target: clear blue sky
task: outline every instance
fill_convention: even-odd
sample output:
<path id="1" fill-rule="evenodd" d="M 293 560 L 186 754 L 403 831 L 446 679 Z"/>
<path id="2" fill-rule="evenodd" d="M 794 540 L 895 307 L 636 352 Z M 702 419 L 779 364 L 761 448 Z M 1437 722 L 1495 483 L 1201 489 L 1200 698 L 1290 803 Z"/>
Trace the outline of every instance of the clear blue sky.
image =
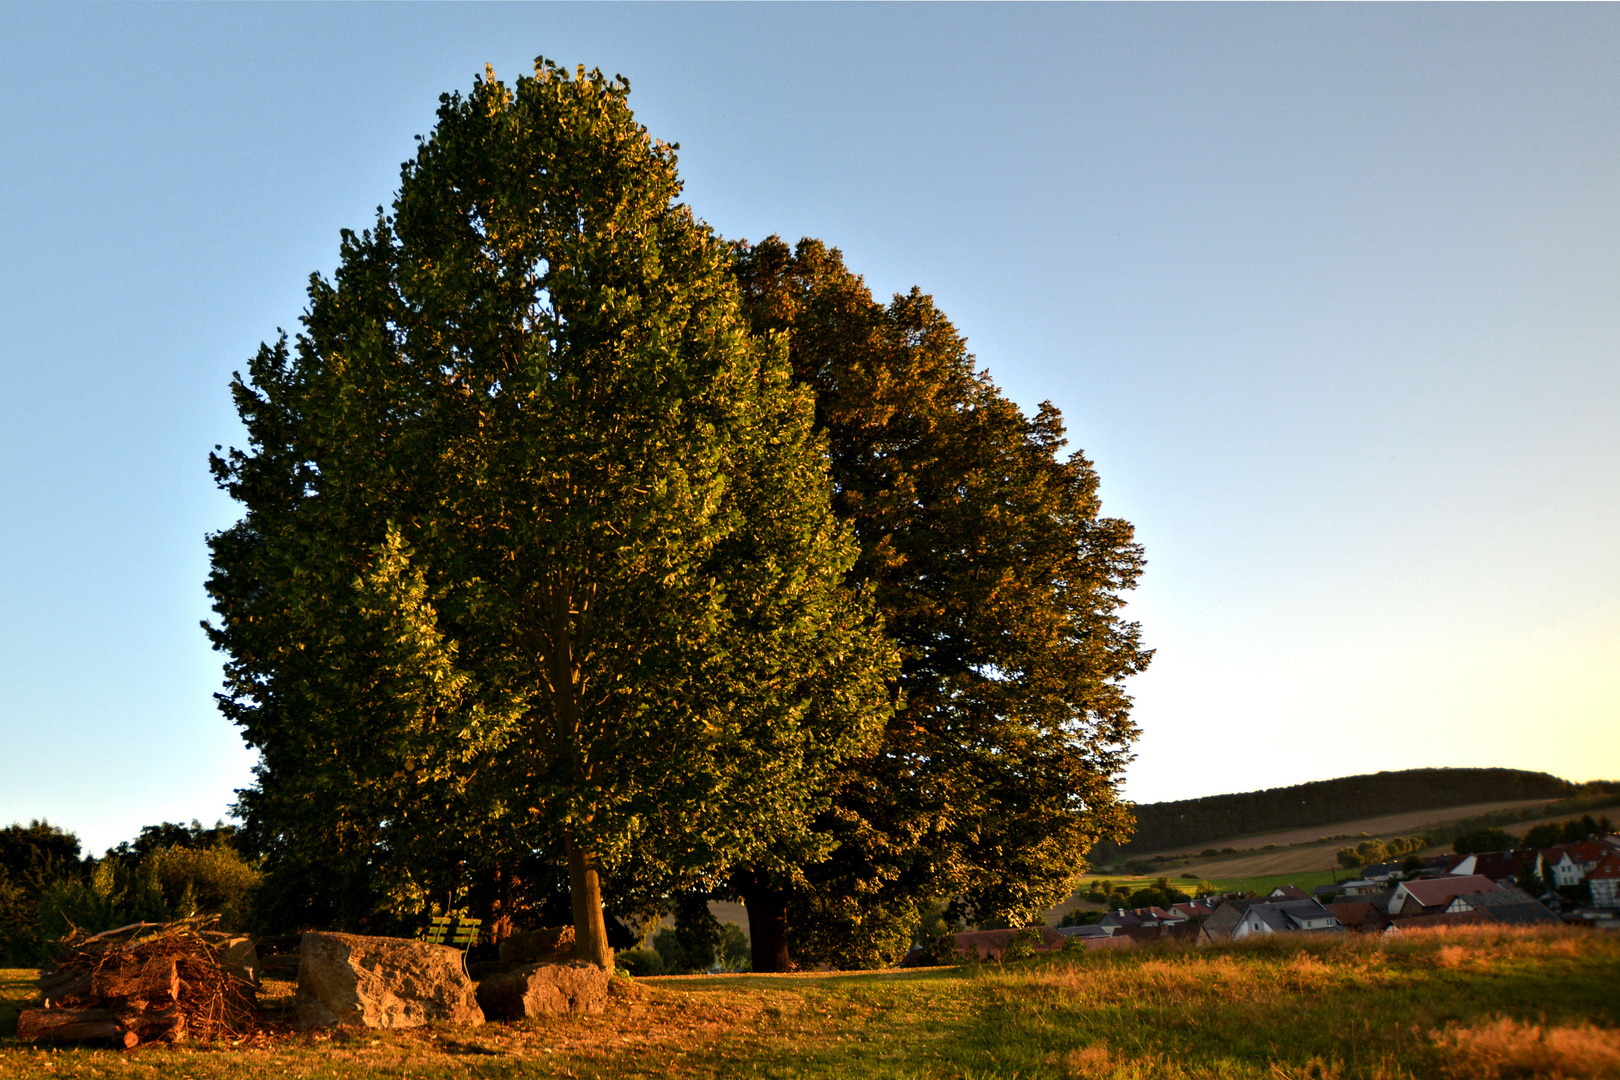
<path id="1" fill-rule="evenodd" d="M 882 294 L 916 285 L 933 294 L 998 381 L 1026 407 L 1052 398 L 1101 472 L 1106 509 L 1136 523 L 1150 566 L 1133 608 L 1159 656 L 1135 687 L 1143 736 L 1127 793 L 1147 802 L 1420 764 L 1543 768 L 1578 780 L 1620 773 L 1620 6 L 1572 6 L 324 6 L 274 5 L 4 5 L 0 15 L 0 823 L 46 815 L 100 849 L 155 821 L 221 817 L 252 760 L 211 704 L 219 667 L 203 636 L 205 533 L 235 518 L 204 467 L 211 446 L 241 441 L 225 386 L 260 341 L 297 324 L 307 274 L 334 265 L 339 228 L 366 225 L 446 90 L 466 89 L 486 62 L 512 78 L 542 55 L 627 75 L 638 115 L 656 137 L 679 142 L 689 201 L 723 236 L 821 236 Z"/>

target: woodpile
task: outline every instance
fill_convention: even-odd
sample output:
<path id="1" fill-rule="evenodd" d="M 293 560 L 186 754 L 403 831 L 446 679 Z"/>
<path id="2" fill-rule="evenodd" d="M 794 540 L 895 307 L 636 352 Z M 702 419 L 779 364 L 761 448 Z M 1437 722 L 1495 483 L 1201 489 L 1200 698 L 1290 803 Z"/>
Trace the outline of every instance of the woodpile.
<path id="1" fill-rule="evenodd" d="M 202 919 L 163 924 L 139 923 L 88 936 L 76 930 L 60 943 L 51 966 L 41 972 L 42 1006 L 19 1014 L 17 1032 L 20 1041 L 90 1043 L 128 1048 L 144 1042 L 208 1041 L 250 1035 L 257 1028 L 251 942 L 209 929 Z"/>

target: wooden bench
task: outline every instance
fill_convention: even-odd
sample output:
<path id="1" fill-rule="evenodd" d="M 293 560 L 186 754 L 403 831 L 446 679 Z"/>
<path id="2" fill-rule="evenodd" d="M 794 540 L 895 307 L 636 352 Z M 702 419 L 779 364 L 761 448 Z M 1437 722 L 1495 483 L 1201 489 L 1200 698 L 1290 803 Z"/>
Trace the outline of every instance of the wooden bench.
<path id="1" fill-rule="evenodd" d="M 456 947 L 464 952 L 477 942 L 481 926 L 481 920 L 454 916 L 437 916 L 431 918 L 429 924 L 422 933 L 422 940 L 431 944 L 446 944 Z"/>

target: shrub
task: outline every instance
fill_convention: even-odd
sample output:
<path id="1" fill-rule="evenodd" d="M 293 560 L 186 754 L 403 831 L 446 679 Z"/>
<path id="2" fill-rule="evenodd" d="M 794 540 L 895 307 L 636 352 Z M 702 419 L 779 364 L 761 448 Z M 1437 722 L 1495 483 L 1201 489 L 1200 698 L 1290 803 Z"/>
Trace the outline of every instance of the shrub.
<path id="1" fill-rule="evenodd" d="M 680 969 L 677 959 L 678 944 L 675 932 L 669 928 L 660 928 L 653 936 L 651 942 L 652 948 L 659 957 L 665 974 L 679 973 Z"/>
<path id="2" fill-rule="evenodd" d="M 616 964 L 636 977 L 645 977 L 663 975 L 666 971 L 663 959 L 656 950 L 649 948 L 639 948 L 620 952 L 616 956 Z"/>
<path id="3" fill-rule="evenodd" d="M 172 846 L 153 852 L 142 864 L 149 865 L 172 917 L 181 918 L 201 913 L 219 913 L 226 929 L 236 929 L 243 920 L 249 894 L 262 878 L 260 871 L 232 848 L 221 844 L 206 850 Z"/>
<path id="4" fill-rule="evenodd" d="M 1002 962 L 1030 959 L 1034 957 L 1034 946 L 1041 943 L 1042 935 L 1038 929 L 1025 927 L 1016 930 L 1011 940 L 1001 954 Z"/>
<path id="5" fill-rule="evenodd" d="M 736 973 L 751 971 L 751 951 L 748 937 L 740 927 L 733 923 L 722 923 L 720 939 L 716 946 L 713 969 L 723 972 Z"/>
<path id="6" fill-rule="evenodd" d="M 962 955 L 956 948 L 954 935 L 947 933 L 939 933 L 928 938 L 921 946 L 921 963 L 925 966 L 946 966 L 961 963 Z"/>

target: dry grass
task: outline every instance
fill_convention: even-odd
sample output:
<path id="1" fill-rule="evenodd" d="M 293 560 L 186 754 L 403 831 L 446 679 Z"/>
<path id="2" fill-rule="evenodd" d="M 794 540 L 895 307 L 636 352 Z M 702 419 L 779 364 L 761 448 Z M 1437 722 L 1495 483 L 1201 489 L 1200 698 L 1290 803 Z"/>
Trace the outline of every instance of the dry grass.
<path id="1" fill-rule="evenodd" d="M 1589 1024 L 1554 1026 L 1518 1023 L 1509 1018 L 1502 1017 L 1474 1026 L 1452 1026 L 1434 1036 L 1437 1044 L 1450 1061 L 1446 1067 L 1447 1075 L 1477 1080 L 1514 1077 L 1567 1078 L 1574 1080 L 1620 1077 L 1620 1033 Z"/>
<path id="2" fill-rule="evenodd" d="M 123 1055 L 101 1051 L 38 1052 L 0 1040 L 0 1076 L 22 1080 L 51 1077 L 313 1080 L 502 1080 L 533 1077 L 878 1078 L 885 1080 L 1391 1080 L 1620 1077 L 1620 937 L 1560 928 L 1467 927 L 1408 933 L 1395 940 L 1346 936 L 1276 939 L 1203 949 L 1164 947 L 1051 956 L 1001 967 L 839 975 L 705 977 L 643 980 L 625 988 L 608 1014 L 459 1029 L 284 1035 L 269 1046 L 238 1051 L 160 1048 Z"/>

